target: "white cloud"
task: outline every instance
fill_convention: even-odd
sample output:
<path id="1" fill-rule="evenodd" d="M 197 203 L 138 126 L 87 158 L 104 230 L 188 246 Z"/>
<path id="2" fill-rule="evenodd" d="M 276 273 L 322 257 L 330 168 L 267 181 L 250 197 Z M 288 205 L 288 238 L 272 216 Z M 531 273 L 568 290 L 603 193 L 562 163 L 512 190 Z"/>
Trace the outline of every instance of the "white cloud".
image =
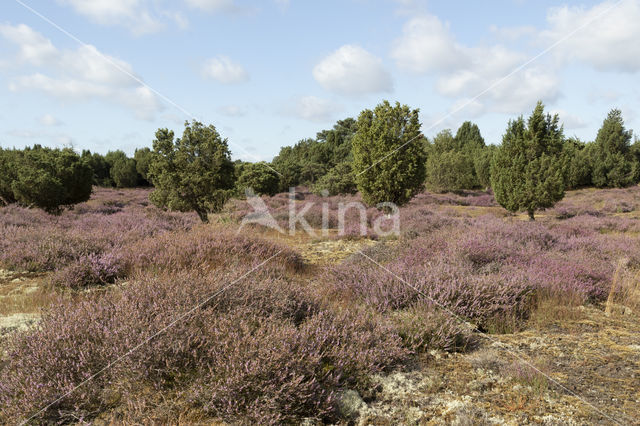
<path id="1" fill-rule="evenodd" d="M 589 125 L 582 118 L 578 116 L 561 109 L 550 110 L 550 114 L 553 115 L 557 114 L 559 116 L 560 122 L 564 127 L 566 129 L 571 129 L 569 130 L 585 128 Z"/>
<path id="2" fill-rule="evenodd" d="M 233 117 L 241 117 L 246 115 L 246 110 L 243 108 L 239 106 L 235 105 L 227 105 L 217 109 L 218 112 L 226 116 Z"/>
<path id="3" fill-rule="evenodd" d="M 46 114 L 42 116 L 38 120 L 42 125 L 47 126 L 56 126 L 60 124 L 59 120 L 58 120 L 53 116 L 50 114 Z"/>
<path id="4" fill-rule="evenodd" d="M 6 25 L 0 27 L 0 33 L 19 47 L 19 58 L 24 62 L 37 67 L 38 71 L 30 74 L 18 76 L 8 83 L 11 91 L 35 90 L 64 101 L 79 101 L 100 98 L 132 109 L 138 118 L 151 119 L 163 108 L 153 92 L 147 87 L 140 83 L 131 65 L 121 59 L 102 54 L 95 46 L 85 45 L 75 50 L 62 50 L 55 48 L 51 42 L 30 28 L 23 25 L 13 27 Z M 33 46 L 49 46 L 46 48 L 37 48 Z M 24 37 L 15 37 L 21 33 Z"/>
<path id="5" fill-rule="evenodd" d="M 342 107 L 328 100 L 319 98 L 315 96 L 303 96 L 301 97 L 291 99 L 281 110 L 284 114 L 315 122 L 325 122 L 333 120 L 336 113 L 342 111 Z"/>
<path id="6" fill-rule="evenodd" d="M 62 4 L 71 6 L 78 14 L 88 17 L 92 21 L 101 25 L 113 26 L 118 25 L 127 27 L 133 33 L 138 35 L 156 32 L 164 27 L 156 12 L 152 10 L 156 2 L 145 0 L 57 0 Z"/>
<path id="7" fill-rule="evenodd" d="M 583 27 L 558 45 L 554 50 L 556 57 L 562 60 L 577 60 L 588 64 L 601 71 L 617 71 L 634 72 L 640 70 L 640 11 L 640 3 L 636 0 L 622 0 L 620 3 L 608 0 L 589 8 L 564 6 L 550 9 L 546 19 L 550 28 L 540 33 L 540 39 L 547 44 L 558 41 L 577 29 Z"/>
<path id="8" fill-rule="evenodd" d="M 390 92 L 394 89 L 391 76 L 382 64 L 382 60 L 356 45 L 344 45 L 317 64 L 313 70 L 313 75 L 316 81 L 326 89 L 343 95 L 361 95 L 369 93 Z"/>
<path id="9" fill-rule="evenodd" d="M 413 17 L 404 27 L 402 37 L 395 42 L 391 53 L 400 68 L 417 74 L 432 73 L 437 77 L 436 89 L 440 94 L 457 100 L 455 110 L 473 99 L 468 108 L 472 105 L 475 114 L 490 111 L 514 114 L 520 114 L 532 108 L 539 99 L 550 102 L 556 99 L 560 95 L 559 88 L 560 83 L 555 71 L 552 67 L 533 64 L 510 76 L 509 75 L 529 58 L 523 54 L 500 45 L 486 46 L 466 46 L 456 41 L 448 26 L 434 16 Z"/>
<path id="10" fill-rule="evenodd" d="M 391 56 L 396 60 L 399 67 L 417 73 L 422 73 L 432 71 L 448 71 L 466 65 L 467 58 L 461 46 L 456 43 L 450 31 L 448 23 L 444 24 L 435 16 L 427 15 L 410 19 L 404 26 L 402 37 L 395 41 Z"/>
<path id="11" fill-rule="evenodd" d="M 0 35 L 20 47 L 20 51 L 19 60 L 37 65 L 41 65 L 57 57 L 60 54 L 51 41 L 47 39 L 26 25 L 22 24 L 15 26 L 4 24 L 0 26 Z"/>
<path id="12" fill-rule="evenodd" d="M 232 61 L 229 57 L 223 56 L 219 56 L 206 61 L 202 68 L 202 73 L 204 77 L 212 79 L 225 84 L 236 84 L 245 82 L 249 80 L 249 75 L 245 69 L 240 65 Z"/>

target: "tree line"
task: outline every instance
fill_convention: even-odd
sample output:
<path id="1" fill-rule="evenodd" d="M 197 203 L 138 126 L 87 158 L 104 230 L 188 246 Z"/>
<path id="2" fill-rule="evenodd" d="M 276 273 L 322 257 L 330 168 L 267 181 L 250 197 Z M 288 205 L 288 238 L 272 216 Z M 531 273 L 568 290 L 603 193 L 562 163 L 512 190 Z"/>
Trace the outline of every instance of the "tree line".
<path id="1" fill-rule="evenodd" d="M 195 212 L 206 222 L 208 212 L 220 210 L 228 198 L 243 195 L 248 187 L 257 194 L 272 195 L 302 184 L 323 195 L 349 194 L 360 191 L 366 204 L 375 205 L 385 202 L 404 204 L 425 187 L 432 191 L 493 190 L 497 201 L 509 211 L 526 211 L 533 220 L 535 211 L 549 207 L 562 198 L 566 190 L 589 186 L 604 187 L 624 187 L 640 182 L 640 143 L 625 126 L 620 110 L 610 110 L 593 142 L 584 142 L 574 137 L 566 138 L 557 115 L 546 114 L 540 101 L 527 119 L 521 116 L 509 122 L 500 145 L 486 144 L 477 125 L 468 121 L 455 131 L 443 130 L 430 140 L 420 132 L 419 110 L 384 101 L 372 110 L 363 110 L 358 117 L 340 120 L 330 129 L 319 132 L 316 136 L 282 148 L 271 163 L 232 161 L 227 139 L 223 139 L 214 126 L 187 121 L 181 138 L 168 129 L 158 129 L 152 148 L 137 149 L 132 159 L 122 151 L 112 151 L 104 155 L 86 150 L 79 154 L 70 149 L 50 149 L 38 145 L 24 149 L 0 149 L 0 204 L 14 203 L 41 208 L 50 213 L 59 213 L 63 208 L 89 199 L 92 185 L 120 187 L 155 186 L 150 200 L 161 208 Z"/>

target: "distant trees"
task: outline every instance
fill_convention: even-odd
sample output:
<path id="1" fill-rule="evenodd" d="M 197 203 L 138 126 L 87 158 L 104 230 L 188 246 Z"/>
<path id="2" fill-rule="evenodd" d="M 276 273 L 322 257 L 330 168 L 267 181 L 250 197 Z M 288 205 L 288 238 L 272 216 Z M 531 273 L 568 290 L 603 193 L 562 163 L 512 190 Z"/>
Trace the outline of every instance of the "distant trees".
<path id="1" fill-rule="evenodd" d="M 63 208 L 89 199 L 91 193 L 93 172 L 90 166 L 76 153 L 70 149 L 51 149 L 36 145 L 32 148 L 27 148 L 21 151 L 15 150 L 0 150 L 0 195 L 4 203 L 17 202 L 26 206 L 40 208 L 51 214 L 59 214 Z"/>
<path id="2" fill-rule="evenodd" d="M 318 132 L 315 139 L 304 139 L 292 146 L 282 147 L 279 153 L 272 161 L 272 165 L 280 174 L 280 191 L 286 191 L 291 187 L 301 185 L 313 185 L 339 163 L 351 161 L 351 141 L 356 130 L 356 122 L 352 117 L 338 121 L 331 129 Z"/>
<path id="3" fill-rule="evenodd" d="M 148 172 L 153 156 L 151 149 L 147 147 L 140 149 L 136 149 L 134 154 L 134 158 L 136 165 L 136 170 L 138 174 L 141 179 L 141 184 L 149 185 Z"/>
<path id="4" fill-rule="evenodd" d="M 550 207 L 563 198 L 565 185 L 564 164 L 562 153 L 564 138 L 562 128 L 558 123 L 558 116 L 545 115 L 543 103 L 539 102 L 526 123 L 522 117 L 509 122 L 502 144 L 494 156 L 491 169 L 491 183 L 497 201 L 510 212 L 526 211 L 532 221 L 536 210 Z"/>
<path id="5" fill-rule="evenodd" d="M 321 177 L 313 188 L 316 193 L 321 193 L 325 191 L 328 195 L 353 194 L 357 192 L 357 187 L 355 181 L 355 177 L 351 163 L 346 161 L 338 164 Z"/>
<path id="6" fill-rule="evenodd" d="M 195 211 L 203 222 L 208 222 L 208 212 L 219 211 L 223 206 L 234 184 L 234 165 L 231 160 L 227 140 L 222 138 L 213 125 L 206 126 L 194 120 L 192 123 L 186 122 L 182 137 L 174 140 L 174 132 L 167 129 L 159 129 L 153 142 L 153 157 L 148 171 L 148 175 L 155 188 L 150 197 L 151 201 L 159 207 L 182 211 Z"/>
<path id="7" fill-rule="evenodd" d="M 280 181 L 279 176 L 275 170 L 265 162 L 260 162 L 256 163 L 246 163 L 241 165 L 241 170 L 238 174 L 238 178 L 236 184 L 239 194 L 244 194 L 246 188 L 251 188 L 256 194 L 263 195 L 274 195 L 279 191 L 280 185 Z"/>
<path id="8" fill-rule="evenodd" d="M 357 185 L 365 202 L 373 206 L 382 202 L 392 202 L 400 205 L 409 201 L 415 193 L 419 191 L 424 183 L 426 156 L 420 131 L 420 125 L 417 109 L 411 110 L 408 106 L 397 103 L 393 107 L 388 101 L 384 101 L 373 110 L 364 110 L 360 115 L 357 122 L 357 131 L 352 140 L 353 160 L 353 168 Z"/>
<path id="9" fill-rule="evenodd" d="M 467 121 L 459 128 L 455 138 L 449 129 L 442 131 L 434 138 L 433 143 L 427 145 L 428 153 L 426 181 L 428 187 L 433 190 L 442 192 L 451 191 L 459 191 L 465 189 L 475 189 L 481 186 L 477 176 L 474 160 L 481 152 L 486 145 L 480 133 L 478 126 Z"/>

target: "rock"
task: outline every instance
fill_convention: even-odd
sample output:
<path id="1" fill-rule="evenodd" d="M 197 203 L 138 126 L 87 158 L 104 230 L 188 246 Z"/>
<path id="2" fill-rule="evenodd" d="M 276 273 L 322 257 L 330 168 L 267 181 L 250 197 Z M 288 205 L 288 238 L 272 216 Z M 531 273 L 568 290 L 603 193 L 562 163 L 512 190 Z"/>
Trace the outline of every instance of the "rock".
<path id="1" fill-rule="evenodd" d="M 361 411 L 366 409 L 367 405 L 362 399 L 357 391 L 353 390 L 346 390 L 338 396 L 337 406 L 339 415 L 347 419 L 354 419 L 358 417 Z"/>

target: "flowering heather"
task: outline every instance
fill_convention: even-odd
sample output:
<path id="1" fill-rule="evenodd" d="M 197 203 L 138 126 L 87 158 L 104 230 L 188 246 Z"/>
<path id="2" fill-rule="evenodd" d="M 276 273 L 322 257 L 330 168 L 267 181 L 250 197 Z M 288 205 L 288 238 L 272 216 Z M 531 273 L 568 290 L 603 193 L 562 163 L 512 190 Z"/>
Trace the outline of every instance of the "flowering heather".
<path id="1" fill-rule="evenodd" d="M 384 324 L 352 312 L 337 313 L 319 301 L 312 293 L 285 277 L 279 277 L 273 271 L 261 270 L 230 288 L 182 319 L 96 378 L 43 412 L 37 419 L 42 422 L 90 420 L 94 413 L 106 411 L 124 403 L 134 406 L 148 406 L 146 399 L 162 393 L 169 396 L 176 388 L 191 407 L 228 421 L 281 423 L 306 416 L 332 417 L 335 410 L 335 394 L 342 386 L 359 387 L 366 385 L 366 376 L 401 361 L 406 355 L 399 338 Z M 45 314 L 39 328 L 11 337 L 7 349 L 9 353 L 7 364 L 0 372 L 0 419 L 23 419 L 65 393 L 137 344 L 154 335 L 245 272 L 226 270 L 214 275 L 193 271 L 168 274 L 144 275 L 120 290 L 92 296 L 80 301 L 62 301 Z M 144 418 L 145 414 L 132 411 L 129 416 Z"/>
<path id="2" fill-rule="evenodd" d="M 88 277 L 91 284 L 97 281 L 111 280 L 119 275 L 118 269 L 122 264 L 119 252 L 128 245 L 145 238 L 171 231 L 190 229 L 198 221 L 194 214 L 168 213 L 148 205 L 147 198 L 149 191 L 144 189 L 120 191 L 97 188 L 93 198 L 87 202 L 77 205 L 74 210 L 66 211 L 60 216 L 51 216 L 39 210 L 11 206 L 0 209 L 0 267 L 16 270 L 41 271 L 57 271 L 57 280 L 72 278 L 75 273 Z M 79 282 L 69 282 L 69 286 L 76 287 Z"/>
<path id="3" fill-rule="evenodd" d="M 196 215 L 166 213 L 146 204 L 146 191 L 97 190 L 93 199 L 58 217 L 13 206 L 0 209 L 0 266 L 50 272 L 52 282 L 73 289 L 127 280 L 127 284 L 108 286 L 104 292 L 67 293 L 45 313 L 39 327 L 10 335 L 0 369 L 0 423 L 27 418 L 141 342 L 181 319 L 117 364 L 41 413 L 34 421 L 42 423 L 89 421 L 99 416 L 117 423 L 178 422 L 180 413 L 193 412 L 198 419 L 221 419 L 230 423 L 295 423 L 306 417 L 337 423 L 338 395 L 346 389 L 368 390 L 369 375 L 405 362 L 413 354 L 435 349 L 467 351 L 476 345 L 476 332 L 513 332 L 527 326 L 530 315 L 545 300 L 600 304 L 608 298 L 617 264 L 624 258 L 625 276 L 635 280 L 640 264 L 640 227 L 637 208 L 639 187 L 620 190 L 571 192 L 555 209 L 542 213 L 536 222 L 523 221 L 496 208 L 489 194 L 421 194 L 401 209 L 399 238 L 383 238 L 345 260 L 326 269 L 305 267 L 299 254 L 288 247 L 254 235 L 255 227 L 237 232 L 237 224 L 198 225 Z M 329 224 L 338 223 L 338 204 L 359 201 L 359 195 L 327 198 L 301 192 L 296 202 L 315 201 L 307 219 L 312 226 L 322 226 L 323 202 L 329 206 Z M 288 229 L 289 194 L 261 198 L 284 230 Z M 359 210 L 348 211 L 347 234 L 338 238 L 359 238 Z M 239 219 L 251 209 L 245 201 L 232 200 L 225 214 Z M 368 237 L 381 212 L 367 208 L 365 225 Z M 271 257 L 270 261 L 224 291 L 220 290 Z M 526 371 L 508 370 L 527 383 L 536 379 Z M 180 317 L 218 292 L 217 296 L 184 318 Z"/>

